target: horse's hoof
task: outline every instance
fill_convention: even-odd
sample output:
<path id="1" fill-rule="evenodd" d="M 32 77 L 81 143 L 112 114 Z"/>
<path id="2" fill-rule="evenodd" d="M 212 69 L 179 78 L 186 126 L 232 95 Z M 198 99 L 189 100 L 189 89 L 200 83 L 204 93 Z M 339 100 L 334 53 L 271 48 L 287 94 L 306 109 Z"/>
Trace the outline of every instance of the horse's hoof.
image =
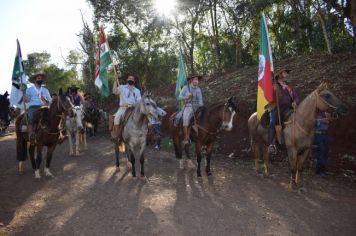
<path id="1" fill-rule="evenodd" d="M 19 170 L 18 170 L 21 175 L 24 171 L 23 165 L 23 161 L 20 161 L 19 164 Z"/>
<path id="2" fill-rule="evenodd" d="M 40 173 L 39 169 L 38 171 L 37 169 L 35 172 L 35 179 L 40 179 L 41 178 Z"/>
<path id="3" fill-rule="evenodd" d="M 45 176 L 50 177 L 52 177 L 53 179 L 54 175 L 50 172 L 51 171 L 47 168 L 44 169 L 45 175 Z"/>
<path id="4" fill-rule="evenodd" d="M 197 177 L 202 177 L 201 173 L 197 173 Z"/>
<path id="5" fill-rule="evenodd" d="M 206 172 L 208 176 L 211 176 L 212 174 L 212 172 L 210 171 L 208 171 Z"/>

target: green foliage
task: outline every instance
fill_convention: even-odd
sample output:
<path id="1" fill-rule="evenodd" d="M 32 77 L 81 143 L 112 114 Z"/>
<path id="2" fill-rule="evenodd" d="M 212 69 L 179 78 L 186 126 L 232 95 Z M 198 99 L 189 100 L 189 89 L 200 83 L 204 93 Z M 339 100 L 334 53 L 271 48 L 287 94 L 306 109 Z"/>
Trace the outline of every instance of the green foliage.
<path id="1" fill-rule="evenodd" d="M 133 72 L 139 76 L 141 87 L 148 88 L 174 82 L 176 78 L 176 72 L 179 50 L 183 52 L 187 66 L 188 73 L 198 73 L 205 74 L 234 69 L 246 65 L 258 63 L 259 23 L 263 9 L 267 18 L 274 60 L 311 53 L 347 53 L 356 51 L 355 27 L 349 23 L 350 16 L 345 10 L 349 1 L 308 0 L 302 1 L 296 0 L 290 1 L 284 0 L 270 1 L 254 0 L 250 1 L 246 0 L 191 0 L 177 1 L 176 12 L 169 18 L 162 18 L 153 7 L 152 0 L 106 0 L 102 1 L 88 0 L 93 9 L 95 18 L 94 20 L 95 30 L 90 30 L 85 23 L 83 33 L 88 38 L 82 37 L 81 41 L 86 48 L 85 53 L 83 76 L 86 86 L 92 86 L 93 76 L 93 63 L 96 51 L 95 44 L 99 22 L 107 27 L 106 31 L 116 66 L 122 74 Z"/>

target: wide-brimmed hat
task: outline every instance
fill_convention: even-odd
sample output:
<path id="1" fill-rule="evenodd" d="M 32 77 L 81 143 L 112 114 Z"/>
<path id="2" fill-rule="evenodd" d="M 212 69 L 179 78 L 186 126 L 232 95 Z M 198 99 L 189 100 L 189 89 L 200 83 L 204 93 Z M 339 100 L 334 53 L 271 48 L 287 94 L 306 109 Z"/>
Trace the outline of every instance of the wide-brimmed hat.
<path id="1" fill-rule="evenodd" d="M 203 79 L 203 76 L 199 75 L 191 75 L 187 77 L 187 81 L 189 81 L 193 79 L 194 78 L 198 78 L 199 81 Z"/>
<path id="2" fill-rule="evenodd" d="M 69 88 L 71 92 L 76 91 L 80 89 L 78 86 L 74 85 L 73 85 Z"/>
<path id="3" fill-rule="evenodd" d="M 29 79 L 29 82 L 34 83 L 35 83 L 36 77 L 38 76 L 42 76 L 43 79 L 46 79 L 46 76 L 44 72 L 38 72 L 36 73 L 35 73 L 32 75 L 31 76 Z"/>
<path id="4" fill-rule="evenodd" d="M 290 69 L 282 68 L 276 71 L 278 72 L 275 74 L 275 79 L 278 80 L 282 74 L 284 72 L 285 72 L 289 74 L 291 70 Z"/>

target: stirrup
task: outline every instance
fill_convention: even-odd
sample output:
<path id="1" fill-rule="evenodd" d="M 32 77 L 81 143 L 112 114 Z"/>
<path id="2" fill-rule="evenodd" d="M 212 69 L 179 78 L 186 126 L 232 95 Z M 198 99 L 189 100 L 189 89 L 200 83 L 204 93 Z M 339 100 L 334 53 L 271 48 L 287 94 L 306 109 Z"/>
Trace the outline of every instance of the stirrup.
<path id="1" fill-rule="evenodd" d="M 269 145 L 267 150 L 269 154 L 277 154 L 277 150 L 276 145 L 272 144 Z"/>

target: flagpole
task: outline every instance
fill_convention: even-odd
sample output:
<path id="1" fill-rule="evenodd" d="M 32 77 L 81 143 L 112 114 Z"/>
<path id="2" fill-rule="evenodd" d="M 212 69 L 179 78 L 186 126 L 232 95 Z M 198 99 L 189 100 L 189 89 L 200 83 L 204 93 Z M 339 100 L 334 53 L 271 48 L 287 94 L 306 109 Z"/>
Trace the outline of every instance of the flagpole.
<path id="1" fill-rule="evenodd" d="M 16 39 L 17 43 L 17 46 L 18 52 L 21 56 L 21 66 L 23 70 L 21 75 L 20 78 L 20 83 L 22 94 L 22 101 L 24 106 L 24 110 L 25 114 L 27 114 L 27 108 L 26 103 L 24 97 L 26 96 L 26 92 L 25 85 L 23 83 L 23 75 L 25 75 L 25 70 L 22 59 L 22 54 L 19 41 L 20 40 Z M 27 115 L 25 115 L 26 126 L 27 124 L 28 126 L 28 122 Z"/>

